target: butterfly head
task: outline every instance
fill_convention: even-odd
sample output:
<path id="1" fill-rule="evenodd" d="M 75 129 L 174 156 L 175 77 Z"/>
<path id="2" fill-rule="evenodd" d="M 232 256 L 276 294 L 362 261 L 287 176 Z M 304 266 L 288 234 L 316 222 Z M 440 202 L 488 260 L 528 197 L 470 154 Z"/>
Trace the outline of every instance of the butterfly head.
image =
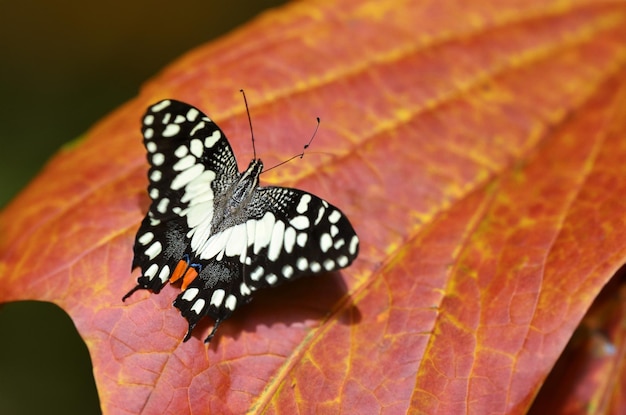
<path id="1" fill-rule="evenodd" d="M 246 170 L 239 179 L 230 198 L 232 203 L 238 204 L 250 198 L 255 189 L 259 184 L 259 176 L 263 169 L 263 162 L 259 159 L 253 159 Z"/>

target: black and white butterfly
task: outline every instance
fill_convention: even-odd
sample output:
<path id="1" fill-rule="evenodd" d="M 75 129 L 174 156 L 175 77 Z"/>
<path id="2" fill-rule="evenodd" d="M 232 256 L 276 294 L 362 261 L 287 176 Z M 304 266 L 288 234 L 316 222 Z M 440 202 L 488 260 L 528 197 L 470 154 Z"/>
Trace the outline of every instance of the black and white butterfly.
<path id="1" fill-rule="evenodd" d="M 216 124 L 194 106 L 174 100 L 163 100 L 151 106 L 143 118 L 142 131 L 150 165 L 148 190 L 152 203 L 136 235 L 132 268 L 140 267 L 142 272 L 137 285 L 124 296 L 124 300 L 138 289 L 149 289 L 157 294 L 168 281 L 182 280 L 183 291 L 173 303 L 190 324 L 183 341 L 189 340 L 193 329 L 201 318 L 208 315 L 216 321 L 205 343 L 210 341 L 220 323 L 231 315 L 238 305 L 249 302 L 254 291 L 308 275 L 338 270 L 351 264 L 358 254 L 359 240 L 351 224 L 339 209 L 314 195 L 298 189 L 258 185 L 263 166 L 260 159 L 253 159 L 243 174 L 238 171 L 236 160 L 226 137 Z"/>

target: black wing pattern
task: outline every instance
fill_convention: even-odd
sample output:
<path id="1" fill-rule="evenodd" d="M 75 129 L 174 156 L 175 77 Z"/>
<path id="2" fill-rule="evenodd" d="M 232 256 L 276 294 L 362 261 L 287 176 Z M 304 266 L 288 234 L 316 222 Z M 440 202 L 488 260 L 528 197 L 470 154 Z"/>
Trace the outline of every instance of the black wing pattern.
<path id="1" fill-rule="evenodd" d="M 184 340 L 188 340 L 194 327 L 201 318 L 208 315 L 216 321 L 213 330 L 205 341 L 210 341 L 220 323 L 231 315 L 240 304 L 249 302 L 254 291 L 303 276 L 336 270 L 348 266 L 358 256 L 359 240 L 350 223 L 340 210 L 314 195 L 297 189 L 259 186 L 259 176 L 263 168 L 261 160 L 252 160 L 247 170 L 239 174 L 234 156 L 226 137 L 213 122 L 193 106 L 173 100 L 164 100 L 150 107 L 143 121 L 144 143 L 148 151 L 151 206 L 136 236 L 133 267 L 141 267 L 142 273 L 137 286 L 126 295 L 124 299 L 138 289 L 149 289 L 157 293 L 168 280 L 183 279 L 183 291 L 174 302 L 190 325 Z"/>
<path id="2" fill-rule="evenodd" d="M 189 243 L 189 218 L 200 221 L 206 212 L 212 212 L 214 194 L 222 193 L 238 176 L 236 161 L 229 143 L 218 126 L 196 108 L 178 101 L 164 100 L 149 108 L 143 119 L 142 130 L 150 168 L 148 173 L 149 183 L 148 192 L 152 202 L 148 212 L 142 223 L 135 240 L 132 268 L 141 267 L 142 273 L 136 289 L 143 288 L 159 292 L 187 250 Z"/>

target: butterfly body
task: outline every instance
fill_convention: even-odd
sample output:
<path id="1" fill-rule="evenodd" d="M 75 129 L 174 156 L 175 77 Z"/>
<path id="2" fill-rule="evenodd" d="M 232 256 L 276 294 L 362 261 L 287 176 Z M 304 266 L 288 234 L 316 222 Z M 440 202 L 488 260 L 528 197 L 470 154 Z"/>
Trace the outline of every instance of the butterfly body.
<path id="1" fill-rule="evenodd" d="M 253 159 L 246 170 L 240 174 L 232 149 L 220 128 L 194 106 L 174 100 L 164 100 L 150 107 L 144 117 L 142 130 L 150 164 L 148 192 L 153 202 L 137 233 L 134 248 L 133 269 L 140 266 L 142 273 L 137 284 L 123 299 L 139 289 L 149 289 L 157 294 L 168 281 L 182 280 L 182 292 L 173 303 L 188 321 L 189 327 L 184 340 L 188 340 L 194 327 L 201 318 L 208 315 L 216 322 L 206 342 L 210 340 L 221 322 L 230 316 L 240 304 L 249 302 L 253 292 L 304 276 L 337 270 L 349 265 L 358 255 L 358 238 L 347 218 L 335 207 L 316 196 L 298 189 L 258 185 L 263 166 L 260 159 Z"/>

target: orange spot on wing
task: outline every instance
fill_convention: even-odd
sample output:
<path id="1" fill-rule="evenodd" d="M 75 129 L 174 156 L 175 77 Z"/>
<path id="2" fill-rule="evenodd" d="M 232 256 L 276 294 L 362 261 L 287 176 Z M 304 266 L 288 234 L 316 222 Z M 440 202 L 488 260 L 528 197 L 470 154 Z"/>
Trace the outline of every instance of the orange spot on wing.
<path id="1" fill-rule="evenodd" d="M 184 260 L 180 260 L 175 269 L 171 275 L 170 279 L 170 283 L 173 283 L 184 277 L 186 271 L 188 266 L 187 262 Z"/>
<path id="2" fill-rule="evenodd" d="M 187 287 L 198 275 L 197 271 L 192 267 L 184 260 L 180 260 L 175 269 L 171 275 L 170 279 L 170 283 L 174 283 L 182 278 L 182 284 L 181 289 L 185 290 Z"/>
<path id="3" fill-rule="evenodd" d="M 184 275 L 183 278 L 183 282 L 181 287 L 184 291 L 187 287 L 198 275 L 197 271 L 193 268 L 190 267 Z"/>

